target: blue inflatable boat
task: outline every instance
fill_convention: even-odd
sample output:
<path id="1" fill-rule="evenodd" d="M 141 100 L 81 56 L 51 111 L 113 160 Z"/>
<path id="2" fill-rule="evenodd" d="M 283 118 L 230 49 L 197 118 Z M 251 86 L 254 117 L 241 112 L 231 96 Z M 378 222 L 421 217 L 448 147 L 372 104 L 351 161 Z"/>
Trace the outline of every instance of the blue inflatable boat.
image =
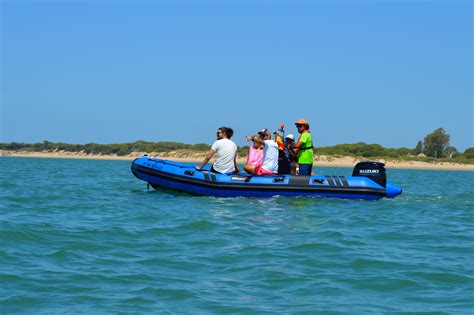
<path id="1" fill-rule="evenodd" d="M 377 162 L 360 162 L 354 168 L 352 176 L 331 176 L 325 175 L 303 176 L 286 175 L 258 176 L 241 173 L 229 175 L 217 174 L 212 172 L 208 169 L 197 171 L 193 165 L 143 156 L 132 161 L 131 171 L 137 178 L 146 182 L 156 189 L 161 187 L 203 196 L 230 197 L 261 197 L 284 196 L 308 196 L 373 200 L 385 197 L 392 198 L 401 194 L 401 188 L 386 179 L 384 164 Z"/>

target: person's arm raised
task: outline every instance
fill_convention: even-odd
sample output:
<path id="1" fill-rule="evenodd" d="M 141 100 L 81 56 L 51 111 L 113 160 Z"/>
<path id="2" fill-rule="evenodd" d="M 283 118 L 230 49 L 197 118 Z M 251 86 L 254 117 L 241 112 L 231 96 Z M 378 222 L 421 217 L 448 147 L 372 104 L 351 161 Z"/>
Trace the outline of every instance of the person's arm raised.
<path id="1" fill-rule="evenodd" d="M 265 143 L 264 140 L 259 137 L 255 135 L 251 137 L 247 136 L 246 139 L 248 138 L 255 143 L 262 145 L 266 144 Z M 248 139 L 247 141 L 249 141 Z"/>

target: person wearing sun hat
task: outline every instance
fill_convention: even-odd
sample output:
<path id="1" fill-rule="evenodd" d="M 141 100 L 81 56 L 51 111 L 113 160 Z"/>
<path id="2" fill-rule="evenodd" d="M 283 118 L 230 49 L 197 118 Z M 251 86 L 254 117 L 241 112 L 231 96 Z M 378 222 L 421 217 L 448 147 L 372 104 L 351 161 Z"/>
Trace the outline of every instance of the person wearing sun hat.
<path id="1" fill-rule="evenodd" d="M 275 141 L 271 139 L 271 132 L 267 129 L 263 129 L 258 132 L 258 137 L 257 135 L 251 136 L 246 136 L 246 141 L 252 141 L 263 146 L 263 161 L 261 165 L 245 165 L 244 168 L 246 172 L 257 175 L 273 175 L 278 173 L 278 145 Z"/>
<path id="2" fill-rule="evenodd" d="M 294 136 L 293 134 L 287 134 L 285 138 L 285 149 L 286 147 L 285 153 L 287 156 L 288 160 L 290 164 L 290 171 L 292 175 L 296 175 L 296 156 L 293 150 L 292 151 L 292 147 L 295 143 Z"/>
<path id="3" fill-rule="evenodd" d="M 303 119 L 299 119 L 299 120 L 295 122 L 296 127 L 300 136 L 296 144 L 292 145 L 297 159 L 298 166 L 299 168 L 298 175 L 311 175 L 313 164 L 313 158 L 314 160 L 313 151 L 313 143 L 310 131 L 309 130 L 309 124 L 307 120 Z"/>

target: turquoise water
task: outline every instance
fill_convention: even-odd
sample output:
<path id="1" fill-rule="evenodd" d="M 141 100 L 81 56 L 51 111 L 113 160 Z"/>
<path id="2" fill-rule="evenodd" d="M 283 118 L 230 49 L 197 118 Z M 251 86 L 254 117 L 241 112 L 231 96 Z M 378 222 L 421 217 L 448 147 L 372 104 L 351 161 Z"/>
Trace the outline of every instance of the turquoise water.
<path id="1" fill-rule="evenodd" d="M 130 171 L 130 162 L 57 159 L 0 158 L 0 314 L 106 313 L 220 313 L 376 314 L 407 313 L 474 314 L 474 203 L 473 172 L 441 171 L 388 170 L 389 179 L 403 187 L 403 193 L 399 198 L 370 201 L 279 197 L 268 199 L 242 198 L 225 199 L 191 196 L 183 193 L 147 190 L 145 183 L 134 178 Z M 315 168 L 318 173 L 344 175 L 352 173 L 350 168 Z"/>

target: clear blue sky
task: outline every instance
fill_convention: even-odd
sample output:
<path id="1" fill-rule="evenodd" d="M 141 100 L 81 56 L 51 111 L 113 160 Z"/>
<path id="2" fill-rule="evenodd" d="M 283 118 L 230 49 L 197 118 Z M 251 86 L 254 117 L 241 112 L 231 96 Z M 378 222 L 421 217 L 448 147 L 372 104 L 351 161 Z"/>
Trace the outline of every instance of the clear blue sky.
<path id="1" fill-rule="evenodd" d="M 44 140 L 74 143 L 116 143 L 140 140 L 213 143 L 216 128 L 223 125 L 234 127 L 236 143 L 244 145 L 244 136 L 265 127 L 274 129 L 284 122 L 289 132 L 296 133 L 292 123 L 299 118 L 309 119 L 317 146 L 359 142 L 378 143 L 386 147 L 414 147 L 418 141 L 436 128 L 443 127 L 451 136 L 451 144 L 461 150 L 473 146 L 473 19 L 473 5 L 471 1 L 210 1 L 47 1 L 1 0 L 1 99 L 0 142 L 40 142 Z"/>

